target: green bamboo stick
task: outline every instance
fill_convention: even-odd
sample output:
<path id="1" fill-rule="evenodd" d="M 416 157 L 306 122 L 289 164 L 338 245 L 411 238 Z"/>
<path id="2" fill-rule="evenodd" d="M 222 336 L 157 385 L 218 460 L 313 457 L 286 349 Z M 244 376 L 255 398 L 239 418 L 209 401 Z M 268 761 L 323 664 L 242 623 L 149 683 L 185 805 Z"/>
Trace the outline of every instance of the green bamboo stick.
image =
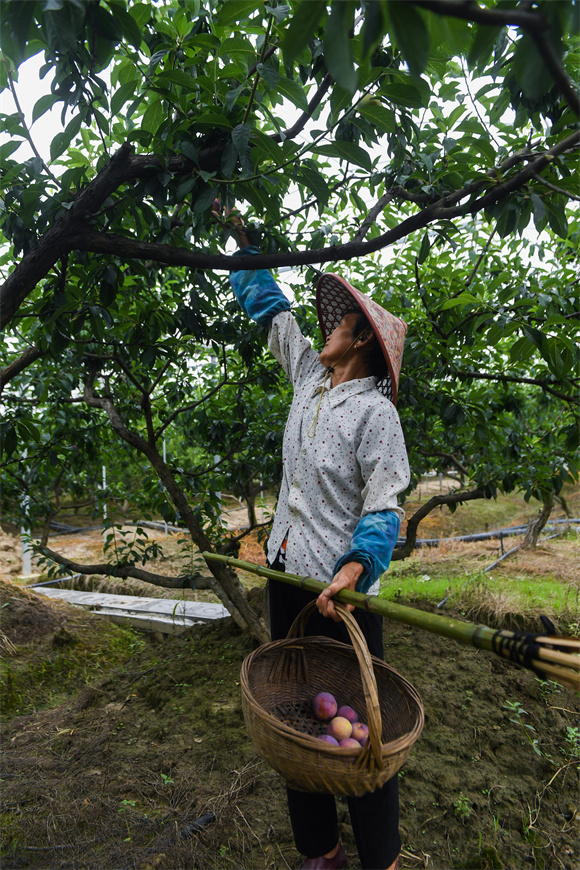
<path id="1" fill-rule="evenodd" d="M 525 661 L 526 645 L 538 639 L 529 633 L 529 642 L 519 634 L 505 630 L 497 631 L 486 626 L 461 621 L 439 614 L 434 614 L 386 600 L 381 598 L 347 590 L 342 590 L 333 597 L 344 604 L 350 604 L 393 620 L 453 639 L 461 643 L 492 652 L 506 658 L 512 657 L 512 646 L 508 641 L 519 638 L 519 648 L 516 660 L 525 667 L 537 670 L 571 688 L 580 689 L 580 676 L 572 671 L 580 671 L 580 658 L 574 654 L 542 648 L 536 642 L 531 660 Z M 281 572 L 228 556 L 204 552 L 202 556 L 208 561 L 220 562 L 268 579 L 274 579 L 318 594 L 326 588 L 327 584 L 309 577 L 303 577 L 286 572 Z M 558 643 L 558 637 L 549 637 L 544 640 L 552 647 Z M 574 646 L 580 650 L 580 641 Z"/>

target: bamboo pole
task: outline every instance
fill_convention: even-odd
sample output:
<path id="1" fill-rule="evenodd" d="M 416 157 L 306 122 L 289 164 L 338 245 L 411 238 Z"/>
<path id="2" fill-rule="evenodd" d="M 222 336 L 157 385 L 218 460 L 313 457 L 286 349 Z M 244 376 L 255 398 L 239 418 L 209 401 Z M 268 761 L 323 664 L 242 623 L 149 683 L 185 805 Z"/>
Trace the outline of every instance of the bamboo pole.
<path id="1" fill-rule="evenodd" d="M 538 671 L 572 689 L 580 690 L 580 657 L 574 653 L 555 650 L 561 640 L 563 646 L 580 653 L 580 640 L 553 636 L 536 636 L 528 632 L 514 632 L 507 630 L 495 630 L 483 625 L 478 625 L 451 618 L 439 613 L 434 614 L 377 597 L 342 589 L 335 597 L 340 602 L 352 605 L 402 623 L 416 627 L 498 655 L 515 661 L 526 668 Z M 327 584 L 309 577 L 302 577 L 286 572 L 281 572 L 228 556 L 204 552 L 202 556 L 209 561 L 217 561 L 268 579 L 274 579 L 318 594 L 326 588 Z"/>

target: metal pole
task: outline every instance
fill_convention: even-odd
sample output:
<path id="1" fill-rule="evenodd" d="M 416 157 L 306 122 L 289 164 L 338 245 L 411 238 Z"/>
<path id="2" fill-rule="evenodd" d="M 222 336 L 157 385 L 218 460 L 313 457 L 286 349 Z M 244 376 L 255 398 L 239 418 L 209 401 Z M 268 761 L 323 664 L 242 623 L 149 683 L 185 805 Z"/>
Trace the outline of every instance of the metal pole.
<path id="1" fill-rule="evenodd" d="M 29 576 L 32 572 L 32 555 L 30 543 L 31 529 L 23 526 L 21 528 L 22 568 L 22 576 Z M 22 500 L 23 515 L 27 516 L 30 502 L 29 494 L 25 490 Z M 27 460 L 27 451 L 23 452 L 23 460 Z"/>
<path id="2" fill-rule="evenodd" d="M 104 464 L 102 467 L 102 488 L 105 493 L 107 486 L 106 475 L 106 467 Z M 103 510 L 103 516 L 106 521 L 107 518 L 107 504 L 105 500 Z"/>
<path id="3" fill-rule="evenodd" d="M 163 462 L 165 466 L 166 464 L 166 441 L 164 437 L 163 442 Z M 165 536 L 167 536 L 168 528 L 166 520 L 164 523 L 164 532 Z"/>

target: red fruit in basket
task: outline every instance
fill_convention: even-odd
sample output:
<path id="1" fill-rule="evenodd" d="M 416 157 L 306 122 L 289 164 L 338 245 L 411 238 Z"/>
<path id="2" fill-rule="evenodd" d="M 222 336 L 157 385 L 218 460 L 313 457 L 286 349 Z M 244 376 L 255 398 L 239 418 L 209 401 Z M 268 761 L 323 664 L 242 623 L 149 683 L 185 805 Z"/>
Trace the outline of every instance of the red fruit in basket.
<path id="1" fill-rule="evenodd" d="M 352 732 L 352 724 L 344 717 L 337 716 L 331 720 L 327 727 L 327 733 L 329 734 L 339 741 L 350 737 Z"/>
<path id="2" fill-rule="evenodd" d="M 351 737 L 345 738 L 339 741 L 339 746 L 346 748 L 353 748 L 360 749 L 361 747 L 360 743 L 356 740 Z"/>
<path id="3" fill-rule="evenodd" d="M 337 740 L 333 737 L 330 735 L 326 734 L 318 737 L 317 739 L 323 742 L 327 743 L 331 745 L 338 746 L 339 744 Z"/>
<path id="4" fill-rule="evenodd" d="M 318 693 L 313 700 L 313 711 L 316 718 L 321 721 L 327 721 L 333 718 L 336 714 L 338 705 L 333 695 L 327 692 Z"/>
<path id="5" fill-rule="evenodd" d="M 357 722 L 352 725 L 352 737 L 364 746 L 363 741 L 364 739 L 365 743 L 369 733 L 368 726 L 363 723 Z"/>
<path id="6" fill-rule="evenodd" d="M 343 705 L 337 710 L 337 715 L 343 717 L 347 719 L 352 723 L 358 722 L 358 716 L 354 709 L 347 705 Z"/>

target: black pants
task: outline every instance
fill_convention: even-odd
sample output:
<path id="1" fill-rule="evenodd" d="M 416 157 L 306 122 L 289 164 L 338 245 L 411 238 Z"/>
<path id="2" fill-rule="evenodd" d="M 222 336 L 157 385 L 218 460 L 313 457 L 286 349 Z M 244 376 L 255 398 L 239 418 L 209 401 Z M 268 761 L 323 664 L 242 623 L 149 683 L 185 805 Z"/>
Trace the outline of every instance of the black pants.
<path id="1" fill-rule="evenodd" d="M 392 864 L 400 852 L 398 775 L 395 775 L 376 791 L 362 796 L 347 798 L 354 835 L 363 870 L 384 870 Z M 302 853 L 311 858 L 319 857 L 334 849 L 339 839 L 338 823 L 335 799 L 332 795 L 309 793 L 287 788 L 289 810 L 296 847 Z M 285 638 L 294 619 L 307 603 L 317 598 L 317 595 L 274 580 L 269 580 L 270 625 L 272 640 Z M 367 641 L 371 654 L 383 659 L 382 617 L 356 608 L 354 615 Z M 307 625 L 307 634 L 328 636 L 345 643 L 351 643 L 343 622 L 337 623 L 315 611 Z M 284 570 L 278 562 L 271 567 Z"/>

